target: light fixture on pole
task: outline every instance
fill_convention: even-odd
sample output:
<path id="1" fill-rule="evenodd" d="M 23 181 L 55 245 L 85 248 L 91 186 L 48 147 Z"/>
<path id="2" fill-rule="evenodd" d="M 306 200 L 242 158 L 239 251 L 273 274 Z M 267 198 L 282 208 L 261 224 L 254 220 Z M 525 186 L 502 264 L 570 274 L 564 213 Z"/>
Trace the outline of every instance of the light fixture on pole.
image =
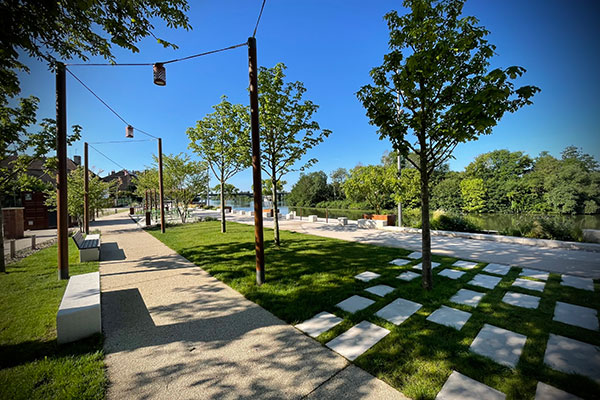
<path id="1" fill-rule="evenodd" d="M 161 63 L 155 63 L 153 66 L 153 78 L 154 84 L 158 85 L 159 86 L 165 86 L 166 84 L 166 70 L 163 64 Z"/>
<path id="2" fill-rule="evenodd" d="M 133 126 L 129 125 L 126 128 L 126 138 L 133 138 L 134 136 L 134 130 Z"/>

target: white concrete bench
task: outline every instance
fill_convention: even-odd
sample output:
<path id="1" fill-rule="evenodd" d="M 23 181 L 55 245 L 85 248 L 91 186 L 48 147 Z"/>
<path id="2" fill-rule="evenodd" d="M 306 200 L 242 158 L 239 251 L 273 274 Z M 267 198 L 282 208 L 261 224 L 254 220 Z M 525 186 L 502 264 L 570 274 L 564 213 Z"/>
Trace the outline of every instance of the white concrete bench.
<path id="1" fill-rule="evenodd" d="M 346 217 L 338 217 L 337 220 L 339 225 L 346 226 L 348 223 L 348 218 Z"/>
<path id="2" fill-rule="evenodd" d="M 387 221 L 383 220 L 360 219 L 359 219 L 357 221 L 358 228 L 367 229 L 375 229 L 382 228 L 386 226 L 387 226 Z"/>
<path id="3" fill-rule="evenodd" d="M 73 239 L 79 251 L 80 258 L 80 262 L 93 261 L 99 261 L 100 255 L 100 250 L 101 242 L 100 235 L 96 234 L 86 235 L 88 236 L 84 239 L 82 234 L 79 230 L 77 233 L 73 235 Z"/>
<path id="4" fill-rule="evenodd" d="M 57 339 L 58 343 L 66 343 L 78 340 L 94 334 L 101 332 L 100 277 L 98 272 L 72 276 L 69 281 L 57 314 Z"/>
<path id="5" fill-rule="evenodd" d="M 317 215 L 309 215 L 308 218 L 308 222 L 317 222 L 318 220 L 318 219 Z"/>

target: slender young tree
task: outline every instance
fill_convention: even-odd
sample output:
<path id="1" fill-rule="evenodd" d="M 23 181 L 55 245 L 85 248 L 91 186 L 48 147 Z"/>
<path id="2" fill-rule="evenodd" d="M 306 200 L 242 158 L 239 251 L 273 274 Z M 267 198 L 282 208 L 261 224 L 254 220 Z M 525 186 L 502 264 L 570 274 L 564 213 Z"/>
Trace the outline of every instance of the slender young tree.
<path id="1" fill-rule="evenodd" d="M 321 129 L 318 123 L 311 118 L 319 107 L 309 100 L 303 100 L 305 89 L 303 83 L 299 81 L 288 83 L 284 82 L 286 65 L 279 63 L 272 68 L 260 67 L 258 78 L 262 169 L 271 181 L 272 187 L 274 222 L 274 241 L 276 245 L 280 245 L 277 195 L 279 182 L 288 172 L 306 169 L 318 161 L 314 158 L 310 159 L 299 166 L 297 164 L 309 150 L 324 140 L 332 131 Z"/>
<path id="2" fill-rule="evenodd" d="M 186 132 L 190 141 L 189 147 L 207 162 L 216 179 L 220 182 L 221 232 L 226 232 L 225 206 L 226 193 L 225 188 L 227 180 L 251 164 L 251 152 L 249 126 L 249 113 L 247 107 L 239 104 L 232 104 L 228 101 L 226 96 L 222 96 L 221 103 L 213 106 L 214 112 L 206 115 L 203 119 L 198 121 L 195 128 L 188 128 Z"/>
<path id="3" fill-rule="evenodd" d="M 514 112 L 524 105 L 531 104 L 531 98 L 540 89 L 533 86 L 524 86 L 515 90 L 513 80 L 524 75 L 525 69 L 518 66 L 489 70 L 490 60 L 496 48 L 485 39 L 489 33 L 484 27 L 479 26 L 476 17 L 462 15 L 464 0 L 406 0 L 402 3 L 410 12 L 400 17 L 395 10 L 385 16 L 390 32 L 389 53 L 384 56 L 383 64 L 370 72 L 374 85 L 363 86 L 357 94 L 372 124 L 378 127 L 379 137 L 389 139 L 394 147 L 420 172 L 421 182 L 422 254 L 422 284 L 425 289 L 432 290 L 430 224 L 429 217 L 429 181 L 434 170 L 450 157 L 458 143 L 475 140 L 482 134 L 491 134 L 493 128 L 506 112 Z M 412 151 L 418 156 L 418 163 L 405 156 Z"/>

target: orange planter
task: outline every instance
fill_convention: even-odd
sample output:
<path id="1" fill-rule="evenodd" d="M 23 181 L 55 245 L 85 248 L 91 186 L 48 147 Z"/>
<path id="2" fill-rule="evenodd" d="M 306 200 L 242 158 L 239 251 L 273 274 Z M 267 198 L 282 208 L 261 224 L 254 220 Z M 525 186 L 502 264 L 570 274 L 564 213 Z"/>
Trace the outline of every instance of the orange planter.
<path id="1" fill-rule="evenodd" d="M 387 221 L 387 226 L 395 226 L 396 222 L 396 216 L 394 215 L 387 215 L 367 214 L 363 214 L 363 219 L 382 220 Z"/>

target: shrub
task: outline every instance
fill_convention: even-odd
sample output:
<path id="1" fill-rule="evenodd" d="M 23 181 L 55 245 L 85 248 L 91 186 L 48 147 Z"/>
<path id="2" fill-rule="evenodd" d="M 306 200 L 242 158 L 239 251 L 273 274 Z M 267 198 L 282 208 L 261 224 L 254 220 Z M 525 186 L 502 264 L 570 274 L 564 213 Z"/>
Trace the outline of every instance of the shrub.
<path id="1" fill-rule="evenodd" d="M 437 230 L 451 231 L 462 232 L 472 232 L 474 233 L 481 232 L 481 229 L 474 223 L 468 220 L 464 217 L 460 215 L 456 214 L 447 214 L 440 211 L 435 211 L 431 223 L 431 228 Z"/>

